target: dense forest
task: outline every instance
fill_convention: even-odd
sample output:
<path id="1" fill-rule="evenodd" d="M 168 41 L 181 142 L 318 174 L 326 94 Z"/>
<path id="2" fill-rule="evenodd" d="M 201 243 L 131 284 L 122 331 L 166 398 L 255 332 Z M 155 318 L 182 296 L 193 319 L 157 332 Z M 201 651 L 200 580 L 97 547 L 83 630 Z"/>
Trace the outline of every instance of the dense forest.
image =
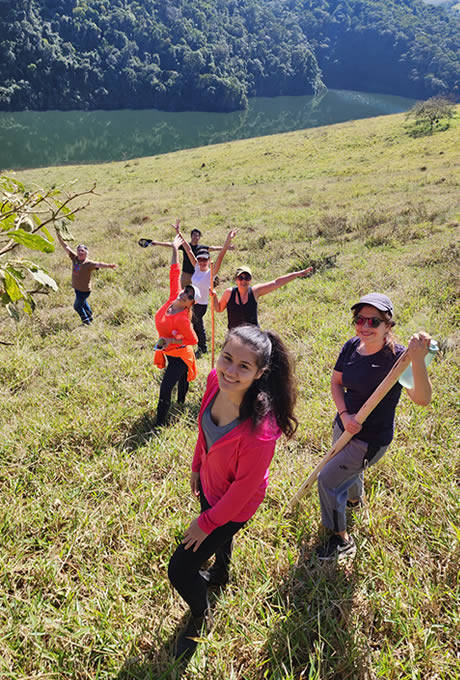
<path id="1" fill-rule="evenodd" d="M 159 108 L 169 110 L 204 110 L 227 111 L 245 108 L 248 97 L 311 94 L 328 87 L 397 94 L 422 99 L 438 93 L 450 93 L 460 99 L 460 12 L 448 7 L 437 7 L 415 0 L 0 0 L 0 110 Z"/>

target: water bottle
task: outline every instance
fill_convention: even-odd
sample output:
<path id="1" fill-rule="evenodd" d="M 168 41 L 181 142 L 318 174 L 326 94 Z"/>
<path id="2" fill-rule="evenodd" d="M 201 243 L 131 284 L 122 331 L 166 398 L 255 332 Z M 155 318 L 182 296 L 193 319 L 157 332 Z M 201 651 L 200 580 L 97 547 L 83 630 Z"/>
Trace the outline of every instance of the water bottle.
<path id="1" fill-rule="evenodd" d="M 410 389 L 414 387 L 413 375 L 412 370 L 412 366 L 410 363 L 409 365 L 402 374 L 399 379 L 399 383 L 404 387 Z M 428 351 L 424 358 L 425 364 L 428 367 L 434 357 L 439 349 L 438 344 L 435 340 L 431 339 Z"/>

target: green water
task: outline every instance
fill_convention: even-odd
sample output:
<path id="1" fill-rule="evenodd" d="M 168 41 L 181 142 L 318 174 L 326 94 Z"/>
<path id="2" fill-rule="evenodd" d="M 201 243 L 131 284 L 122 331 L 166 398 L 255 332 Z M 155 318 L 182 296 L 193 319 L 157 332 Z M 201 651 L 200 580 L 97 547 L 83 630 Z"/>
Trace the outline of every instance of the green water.
<path id="1" fill-rule="evenodd" d="M 330 124 L 369 117 L 406 111 L 413 105 L 414 100 L 397 96 L 336 90 L 331 90 L 318 97 L 309 96 L 295 97 L 257 98 L 250 100 L 248 110 L 230 113 L 181 112 L 175 113 L 154 110 L 82 111 L 63 111 L 0 113 L 0 169 L 9 170 L 67 164 L 98 163 L 155 155 L 182 149 Z"/>

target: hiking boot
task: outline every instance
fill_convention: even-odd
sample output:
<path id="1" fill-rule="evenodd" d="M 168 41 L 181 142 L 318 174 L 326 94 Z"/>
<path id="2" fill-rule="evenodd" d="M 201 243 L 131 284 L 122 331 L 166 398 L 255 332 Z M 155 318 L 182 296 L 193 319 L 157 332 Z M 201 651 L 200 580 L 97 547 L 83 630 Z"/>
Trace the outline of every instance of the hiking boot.
<path id="1" fill-rule="evenodd" d="M 203 615 L 199 617 L 191 617 L 186 628 L 179 638 L 177 642 L 175 653 L 175 658 L 177 659 L 181 657 L 188 658 L 192 656 L 195 651 L 199 641 L 211 631 L 214 621 L 210 610 L 209 608 L 205 610 Z"/>
<path id="2" fill-rule="evenodd" d="M 322 561 L 345 558 L 346 557 L 353 558 L 356 553 L 356 546 L 352 537 L 350 535 L 349 540 L 342 539 L 338 534 L 334 534 L 329 538 L 327 542 L 317 548 L 316 553 L 318 559 Z"/>
<path id="3" fill-rule="evenodd" d="M 200 575 L 207 581 L 208 587 L 222 587 L 228 584 L 229 580 L 229 573 L 226 571 L 222 571 L 212 568 L 205 570 L 199 570 Z"/>

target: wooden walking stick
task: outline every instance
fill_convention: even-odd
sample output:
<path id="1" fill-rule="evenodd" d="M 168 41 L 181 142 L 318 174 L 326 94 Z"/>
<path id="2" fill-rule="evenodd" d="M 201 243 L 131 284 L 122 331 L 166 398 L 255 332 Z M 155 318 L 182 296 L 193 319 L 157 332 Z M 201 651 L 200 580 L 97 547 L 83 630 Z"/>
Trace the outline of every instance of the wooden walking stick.
<path id="1" fill-rule="evenodd" d="M 214 296 L 215 295 L 211 294 L 211 368 L 214 369 L 215 357 L 215 329 L 214 306 Z M 211 280 L 211 290 L 214 291 L 213 265 L 212 261 L 210 264 Z"/>
<path id="2" fill-rule="evenodd" d="M 372 394 L 355 415 L 355 419 L 359 424 L 363 424 L 365 420 L 395 384 L 410 362 L 408 351 L 406 349 L 393 366 L 391 370 Z M 351 439 L 354 435 L 344 431 L 321 461 L 314 469 L 295 495 L 288 504 L 288 508 L 291 509 L 307 494 L 314 484 L 320 472 L 331 459 L 340 452 L 343 448 Z"/>

